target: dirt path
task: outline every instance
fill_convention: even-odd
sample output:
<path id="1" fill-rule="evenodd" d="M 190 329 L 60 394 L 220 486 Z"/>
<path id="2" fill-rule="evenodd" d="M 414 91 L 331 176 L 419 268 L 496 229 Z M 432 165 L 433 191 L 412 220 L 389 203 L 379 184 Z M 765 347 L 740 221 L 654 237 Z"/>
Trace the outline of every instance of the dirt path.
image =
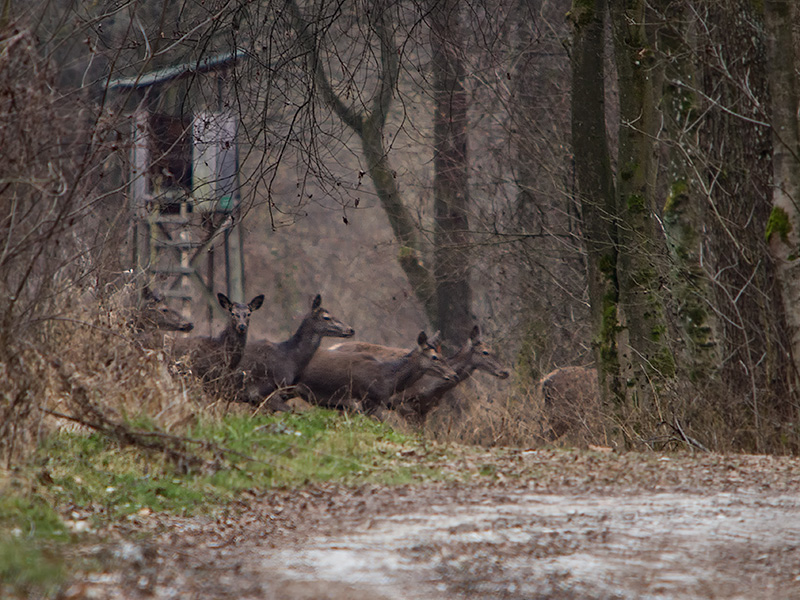
<path id="1" fill-rule="evenodd" d="M 354 489 L 322 485 L 302 491 L 247 495 L 226 514 L 213 518 L 180 518 L 144 514 L 116 527 L 110 543 L 88 549 L 87 553 L 105 553 L 118 566 L 105 573 L 76 577 L 70 597 L 131 598 L 409 599 L 480 598 L 627 599 L 632 598 L 800 599 L 800 460 L 763 457 L 667 457 L 530 451 L 475 455 L 450 461 L 445 468 L 493 474 L 474 483 L 429 483 L 400 487 L 366 486 Z"/>

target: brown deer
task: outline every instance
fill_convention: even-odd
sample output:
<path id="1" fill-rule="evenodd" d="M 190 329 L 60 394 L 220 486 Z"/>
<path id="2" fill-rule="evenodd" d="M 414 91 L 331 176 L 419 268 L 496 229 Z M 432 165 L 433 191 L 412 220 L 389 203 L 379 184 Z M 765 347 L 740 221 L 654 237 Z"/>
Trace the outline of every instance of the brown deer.
<path id="1" fill-rule="evenodd" d="M 330 407 L 354 406 L 348 401 L 351 399 L 362 403 L 362 408 L 368 413 L 385 407 L 392 396 L 406 389 L 427 373 L 449 381 L 457 377 L 456 372 L 445 363 L 433 342 L 423 331 L 418 336 L 417 347 L 399 357 L 381 356 L 372 353 L 329 350 L 320 350 L 313 358 L 299 380 L 311 394 L 315 403 Z"/>
<path id="2" fill-rule="evenodd" d="M 552 441 L 564 437 L 580 443 L 588 442 L 595 443 L 602 435 L 602 420 L 597 369 L 582 367 L 564 367 L 552 371 L 540 380 L 539 385 L 547 426 L 546 434 Z"/>
<path id="3" fill-rule="evenodd" d="M 169 307 L 166 303 L 163 294 L 146 286 L 142 290 L 140 303 L 132 312 L 129 324 L 133 330 L 135 339 L 143 348 L 154 349 L 161 349 L 164 345 L 164 332 L 190 332 L 194 326 L 192 322 L 188 320 L 179 312 Z"/>
<path id="4" fill-rule="evenodd" d="M 499 361 L 489 346 L 482 341 L 479 326 L 475 325 L 470 333 L 468 341 L 453 355 L 446 359 L 446 364 L 455 371 L 456 377 L 450 380 L 426 374 L 410 386 L 394 395 L 388 403 L 389 407 L 398 407 L 406 417 L 423 422 L 429 413 L 440 401 L 446 393 L 471 376 L 474 371 L 478 370 L 486 372 L 500 379 L 507 379 L 510 373 Z M 361 342 L 345 342 L 333 346 L 331 350 L 342 352 L 365 352 L 384 357 L 396 357 L 408 351 L 402 349 Z"/>
<path id="5" fill-rule="evenodd" d="M 238 399 L 253 404 L 258 404 L 276 390 L 296 384 L 301 374 L 319 347 L 323 337 L 352 337 L 355 332 L 353 328 L 332 316 L 328 311 L 321 306 L 321 297 L 318 293 L 311 303 L 311 309 L 291 338 L 279 343 L 267 341 L 259 341 L 247 346 L 240 368 L 243 379 Z"/>
<path id="6" fill-rule="evenodd" d="M 142 290 L 142 301 L 138 308 L 134 310 L 130 324 L 134 331 L 138 332 L 155 330 L 166 331 L 176 331 L 187 332 L 193 330 L 193 323 L 184 318 L 181 313 L 167 306 L 163 294 L 146 286 Z"/>
<path id="7" fill-rule="evenodd" d="M 193 373 L 209 383 L 219 383 L 228 378 L 241 361 L 245 347 L 251 314 L 263 306 L 264 294 L 255 297 L 247 304 L 233 302 L 224 294 L 218 293 L 217 298 L 221 307 L 228 312 L 228 321 L 224 330 L 216 337 L 193 337 L 175 341 L 171 354 L 181 363 L 187 365 Z"/>

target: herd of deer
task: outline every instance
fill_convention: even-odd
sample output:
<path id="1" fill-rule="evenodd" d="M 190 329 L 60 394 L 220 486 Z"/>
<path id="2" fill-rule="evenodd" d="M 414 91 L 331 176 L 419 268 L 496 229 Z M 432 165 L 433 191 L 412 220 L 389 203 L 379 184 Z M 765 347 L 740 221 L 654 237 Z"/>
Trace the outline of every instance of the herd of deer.
<path id="1" fill-rule="evenodd" d="M 153 339 L 153 332 L 192 330 L 192 324 L 164 304 L 159 295 L 146 290 L 144 303 L 134 326 L 145 345 L 163 347 L 177 365 L 201 378 L 205 385 L 236 400 L 257 404 L 267 401 L 272 408 L 285 409 L 281 394 L 291 387 L 312 403 L 325 407 L 353 409 L 373 413 L 384 408 L 401 408 L 407 417 L 424 419 L 446 392 L 468 378 L 477 369 L 504 380 L 510 374 L 481 340 L 478 326 L 474 327 L 466 344 L 451 357 L 443 359 L 438 348 L 438 334 L 429 338 L 424 331 L 419 333 L 415 347 L 410 350 L 360 342 L 342 342 L 328 349 L 319 348 L 323 337 L 351 338 L 355 330 L 323 309 L 320 294 L 313 299 L 310 311 L 290 338 L 280 343 L 266 341 L 246 342 L 251 314 L 262 306 L 265 296 L 259 295 L 246 304 L 231 301 L 221 292 L 217 300 L 229 316 L 225 329 L 216 337 L 191 336 L 175 340 L 171 347 Z"/>

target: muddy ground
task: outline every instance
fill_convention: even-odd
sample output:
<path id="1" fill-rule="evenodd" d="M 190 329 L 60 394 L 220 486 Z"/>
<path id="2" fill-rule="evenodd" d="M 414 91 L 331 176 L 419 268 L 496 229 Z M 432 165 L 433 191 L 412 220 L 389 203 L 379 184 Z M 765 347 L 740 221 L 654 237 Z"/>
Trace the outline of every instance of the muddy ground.
<path id="1" fill-rule="evenodd" d="M 245 492 L 236 504 L 215 517 L 182 518 L 142 512 L 100 534 L 104 541 L 88 544 L 81 552 L 107 569 L 76 575 L 64 598 L 327 599 L 331 600 L 475 598 L 532 599 L 626 599 L 631 598 L 800 599 L 800 460 L 765 456 L 671 455 L 521 450 L 451 456 L 440 461 L 443 470 L 472 477 L 460 482 L 424 482 L 396 487 L 317 485 L 299 491 Z M 428 460 L 412 452 L 401 460 Z"/>

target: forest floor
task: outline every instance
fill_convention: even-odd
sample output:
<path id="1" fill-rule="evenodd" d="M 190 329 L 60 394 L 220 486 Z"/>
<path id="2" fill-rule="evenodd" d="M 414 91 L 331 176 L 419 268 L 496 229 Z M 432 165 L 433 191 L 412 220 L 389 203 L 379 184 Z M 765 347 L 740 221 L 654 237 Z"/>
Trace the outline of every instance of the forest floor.
<path id="1" fill-rule="evenodd" d="M 79 552 L 103 568 L 74 574 L 62 598 L 326 599 L 330 600 L 471 598 L 604 599 L 652 598 L 781 599 L 800 598 L 800 459 L 764 456 L 655 454 L 543 450 L 472 451 L 442 460 L 441 469 L 473 477 L 397 486 L 318 484 L 293 490 L 243 493 L 236 502 L 214 516 L 182 517 L 143 511 L 113 525 Z M 402 457 L 406 461 L 424 460 L 413 451 Z"/>

